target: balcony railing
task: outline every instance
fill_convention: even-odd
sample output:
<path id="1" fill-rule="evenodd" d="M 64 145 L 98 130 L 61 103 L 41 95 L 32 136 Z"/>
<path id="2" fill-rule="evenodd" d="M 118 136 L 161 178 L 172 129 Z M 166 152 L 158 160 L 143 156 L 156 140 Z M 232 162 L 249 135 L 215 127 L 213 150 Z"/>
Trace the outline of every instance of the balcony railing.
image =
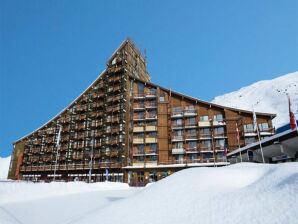
<path id="1" fill-rule="evenodd" d="M 152 114 L 148 113 L 150 114 L 146 114 L 146 119 L 151 119 L 149 120 L 153 119 L 157 119 L 157 114 Z"/>
<path id="2" fill-rule="evenodd" d="M 157 126 L 146 126 L 145 129 L 147 131 L 157 131 Z"/>
<path id="3" fill-rule="evenodd" d="M 184 154 L 185 152 L 184 148 L 173 148 L 172 150 L 172 154 Z"/>
<path id="4" fill-rule="evenodd" d="M 145 108 L 145 104 L 143 103 L 137 103 L 133 104 L 133 109 L 136 110 L 144 110 Z"/>
<path id="5" fill-rule="evenodd" d="M 225 133 L 223 132 L 214 132 L 214 138 L 222 138 L 226 137 Z"/>
<path id="6" fill-rule="evenodd" d="M 144 143 L 144 139 L 142 138 L 133 138 L 133 144 L 143 144 Z"/>
<path id="7" fill-rule="evenodd" d="M 153 90 L 149 90 L 145 92 L 146 99 L 147 98 L 152 98 L 156 97 L 156 90 L 155 89 Z"/>
<path id="8" fill-rule="evenodd" d="M 199 133 L 200 139 L 210 139 L 212 137 L 211 133 Z"/>
<path id="9" fill-rule="evenodd" d="M 211 126 L 210 121 L 199 121 L 198 124 L 200 127 L 207 127 Z"/>
<path id="10" fill-rule="evenodd" d="M 193 134 L 185 134 L 185 139 L 198 139 L 197 134 L 195 133 L 191 133 Z"/>
<path id="11" fill-rule="evenodd" d="M 156 102 L 152 103 L 146 102 L 145 107 L 148 108 L 156 108 L 157 106 Z"/>
<path id="12" fill-rule="evenodd" d="M 195 127 L 196 125 L 196 123 L 194 122 L 185 122 L 185 126 L 186 128 L 189 127 Z"/>
<path id="13" fill-rule="evenodd" d="M 194 109 L 185 109 L 183 113 L 183 115 L 186 117 L 190 117 L 198 115 L 197 114 L 196 110 Z"/>
<path id="14" fill-rule="evenodd" d="M 139 116 L 134 115 L 133 118 L 133 120 L 144 120 L 145 118 L 145 116 L 143 115 L 137 115 Z"/>
<path id="15" fill-rule="evenodd" d="M 141 127 L 133 127 L 133 132 L 144 132 L 144 127 L 143 126 Z"/>
<path id="16" fill-rule="evenodd" d="M 146 137 L 145 142 L 148 143 L 157 143 L 157 138 L 155 137 Z"/>
<path id="17" fill-rule="evenodd" d="M 145 98 L 145 94 L 143 93 L 134 93 L 133 95 L 135 99 L 141 99 Z"/>
<path id="18" fill-rule="evenodd" d="M 183 117 L 183 111 L 174 111 L 173 113 L 172 111 L 171 117 L 174 118 L 178 118 Z"/>
<path id="19" fill-rule="evenodd" d="M 172 135 L 172 141 L 183 141 L 184 139 L 183 135 Z"/>

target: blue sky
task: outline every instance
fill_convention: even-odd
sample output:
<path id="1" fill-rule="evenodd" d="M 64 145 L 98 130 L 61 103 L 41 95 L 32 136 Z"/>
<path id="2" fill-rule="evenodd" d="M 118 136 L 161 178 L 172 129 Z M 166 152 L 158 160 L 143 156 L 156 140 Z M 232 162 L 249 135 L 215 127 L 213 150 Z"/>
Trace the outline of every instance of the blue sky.
<path id="1" fill-rule="evenodd" d="M 0 156 L 6 156 L 11 153 L 13 141 L 34 130 L 58 113 L 85 89 L 105 67 L 107 59 L 126 37 L 131 37 L 139 48 L 147 51 L 148 67 L 153 82 L 186 94 L 209 101 L 214 97 L 234 90 L 262 79 L 271 79 L 280 75 L 298 70 L 298 13 L 298 1 L 294 0 L 276 1 L 272 0 L 264 1 L 253 0 L 249 1 L 207 1 L 136 1 L 74 1 L 56 0 L 48 1 L 27 1 L 0 0 L 0 142 Z"/>

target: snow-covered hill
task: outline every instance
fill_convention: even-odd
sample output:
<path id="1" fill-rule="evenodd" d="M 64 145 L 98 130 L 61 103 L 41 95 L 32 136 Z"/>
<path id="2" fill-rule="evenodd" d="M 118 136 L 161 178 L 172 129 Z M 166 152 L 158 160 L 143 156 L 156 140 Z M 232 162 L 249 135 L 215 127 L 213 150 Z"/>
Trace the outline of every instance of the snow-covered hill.
<path id="1" fill-rule="evenodd" d="M 246 87 L 244 87 L 234 92 L 228 93 L 221 96 L 215 97 L 212 102 L 218 104 L 241 109 L 252 110 L 253 105 L 256 112 L 261 112 L 276 113 L 277 117 L 273 121 L 275 127 L 279 127 L 289 122 L 288 109 L 288 104 L 286 94 L 287 93 L 291 96 L 293 104 L 298 110 L 298 72 L 294 72 L 271 80 L 260 81 Z"/>
<path id="2" fill-rule="evenodd" d="M 146 188 L 135 188 L 129 187 L 125 184 L 105 183 L 88 184 L 84 183 L 36 183 L 0 182 L 0 224 L 37 224 L 41 223 L 46 224 L 88 224 L 93 223 L 110 224 L 114 223 L 121 224 L 137 223 L 142 224 L 175 224 L 186 223 L 190 224 L 203 223 L 213 224 L 221 223 L 230 224 L 239 223 L 248 224 L 252 223 L 273 224 L 285 223 L 290 224 L 297 223 L 298 217 L 297 209 L 298 205 L 298 163 L 264 164 L 243 163 L 225 167 L 197 168 L 186 169 L 178 172 Z"/>
<path id="3" fill-rule="evenodd" d="M 1 158 L 0 156 L 0 180 L 4 180 L 7 179 L 8 171 L 10 163 L 11 156 L 8 157 L 4 158 Z"/>

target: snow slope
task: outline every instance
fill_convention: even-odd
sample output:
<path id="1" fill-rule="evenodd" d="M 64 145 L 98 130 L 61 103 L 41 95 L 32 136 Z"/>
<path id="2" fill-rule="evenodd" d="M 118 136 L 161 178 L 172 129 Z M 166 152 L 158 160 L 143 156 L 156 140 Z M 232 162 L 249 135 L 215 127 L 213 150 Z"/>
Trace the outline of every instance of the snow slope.
<path id="1" fill-rule="evenodd" d="M 293 105 L 296 105 L 296 111 L 298 108 L 298 72 L 294 72 L 271 80 L 260 81 L 253 84 L 249 86 L 244 87 L 234 92 L 228 93 L 214 98 L 213 103 L 220 104 L 226 106 L 233 107 L 241 109 L 252 110 L 253 104 L 256 112 L 263 112 L 276 113 L 277 117 L 273 121 L 275 127 L 279 127 L 289 122 L 288 111 L 288 104 L 286 94 L 287 93 L 291 96 Z"/>
<path id="2" fill-rule="evenodd" d="M 61 183 L 54 183 L 48 184 L 44 183 L 18 182 L 0 182 L 0 223 L 3 224 L 45 224 L 72 223 L 72 221 L 84 216 L 91 212 L 102 208 L 117 200 L 120 200 L 133 194 L 140 189 L 130 188 L 127 184 L 119 183 L 112 183 L 108 182 L 88 184 L 83 182 Z"/>
<path id="3" fill-rule="evenodd" d="M 4 158 L 1 158 L 0 156 L 0 180 L 4 180 L 7 179 L 8 171 L 10 163 L 11 156 L 8 157 Z"/>
<path id="4" fill-rule="evenodd" d="M 298 207 L 298 163 L 289 163 L 276 165 L 240 164 L 219 168 L 196 168 L 180 171 L 135 195 L 89 215 L 73 223 L 82 224 L 94 223 L 99 219 L 101 224 L 110 224 L 114 223 L 123 224 L 135 223 L 142 224 L 148 223 L 155 224 L 175 224 L 186 223 L 191 224 L 204 223 L 213 224 L 223 223 L 227 224 L 232 223 L 260 223 L 264 224 L 283 223 L 291 224 L 297 223 L 298 217 L 297 209 Z"/>
<path id="5" fill-rule="evenodd" d="M 227 224 L 232 223 L 259 223 L 266 224 L 283 223 L 292 224 L 297 223 L 298 217 L 297 209 L 298 205 L 298 163 L 270 164 L 255 164 L 244 163 L 218 168 L 192 168 L 180 171 L 146 188 L 130 188 L 125 185 L 114 185 L 108 182 L 109 188 L 104 187 L 101 183 L 95 184 L 88 190 L 89 186 L 80 186 L 81 191 L 74 192 L 72 183 L 55 183 L 53 187 L 49 187 L 44 184 L 35 184 L 29 183 L 22 194 L 35 193 L 39 187 L 48 189 L 40 195 L 49 195 L 36 199 L 28 197 L 21 200 L 16 200 L 15 192 L 20 196 L 25 183 L 16 187 L 11 187 L 19 183 L 13 182 L 0 183 L 0 224 L 33 224 L 37 223 L 50 224 L 88 224 L 93 223 L 110 224 L 114 223 L 121 224 L 132 223 L 145 224 L 176 224 L 185 223 L 192 224 L 203 223 L 214 224 L 223 223 Z M 61 195 L 54 192 L 60 190 Z M 7 195 L 12 195 L 11 201 Z M 73 191 L 70 195 L 69 191 Z M 78 183 L 84 185 L 88 184 Z"/>

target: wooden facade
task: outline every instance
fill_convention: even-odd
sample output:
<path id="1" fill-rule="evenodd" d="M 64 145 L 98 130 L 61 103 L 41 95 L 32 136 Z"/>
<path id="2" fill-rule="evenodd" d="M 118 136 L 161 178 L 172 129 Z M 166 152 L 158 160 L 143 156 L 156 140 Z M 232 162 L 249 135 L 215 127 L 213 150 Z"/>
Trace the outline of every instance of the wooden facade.
<path id="1" fill-rule="evenodd" d="M 64 110 L 51 120 L 40 128 L 15 142 L 8 178 L 50 181 L 55 178 L 68 181 L 78 180 L 101 181 L 108 180 L 113 181 L 128 182 L 133 185 L 142 185 L 148 182 L 158 180 L 184 167 L 225 165 L 224 147 L 231 151 L 256 140 L 256 134 L 252 128 L 252 112 L 217 105 L 187 96 L 156 85 L 150 82 L 150 77 L 146 69 L 146 61 L 130 40 L 125 40 L 107 63 L 107 68 L 87 89 Z M 257 113 L 257 119 L 262 138 L 274 134 L 274 129 L 271 124 L 275 114 Z M 239 131 L 239 142 L 237 138 L 236 125 Z"/>

